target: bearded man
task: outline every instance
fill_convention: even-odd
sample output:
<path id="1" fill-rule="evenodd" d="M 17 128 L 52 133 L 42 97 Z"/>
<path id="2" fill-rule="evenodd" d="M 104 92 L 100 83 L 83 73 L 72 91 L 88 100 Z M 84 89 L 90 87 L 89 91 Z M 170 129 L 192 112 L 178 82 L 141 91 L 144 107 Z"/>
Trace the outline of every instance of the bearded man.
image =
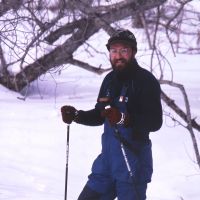
<path id="1" fill-rule="evenodd" d="M 91 174 L 88 176 L 88 180 L 79 197 L 78 200 L 113 200 L 117 197 L 120 200 L 146 200 L 146 195 L 147 185 L 151 180 L 153 171 L 151 141 L 149 137 L 149 133 L 159 130 L 162 124 L 162 110 L 160 96 L 161 91 L 159 83 L 151 73 L 138 65 L 135 56 L 137 52 L 137 42 L 133 33 L 128 30 L 120 29 L 115 32 L 110 38 L 106 46 L 109 52 L 110 60 L 113 70 L 106 75 L 101 86 L 95 107 L 89 111 L 78 110 L 72 106 L 66 105 L 61 108 L 62 117 L 64 122 L 70 124 L 73 120 L 77 123 L 91 126 L 95 126 L 104 124 L 104 132 L 102 135 L 102 150 L 98 157 L 94 161 Z"/>

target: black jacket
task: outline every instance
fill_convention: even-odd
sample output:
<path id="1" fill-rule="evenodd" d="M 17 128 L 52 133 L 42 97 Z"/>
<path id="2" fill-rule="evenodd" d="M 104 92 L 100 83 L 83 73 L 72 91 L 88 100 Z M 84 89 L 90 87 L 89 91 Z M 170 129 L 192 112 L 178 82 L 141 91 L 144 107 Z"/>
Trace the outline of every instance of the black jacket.
<path id="1" fill-rule="evenodd" d="M 107 74 L 102 83 L 96 105 L 94 109 L 87 111 L 79 111 L 79 116 L 77 122 L 81 124 L 93 126 L 100 125 L 104 124 L 104 119 L 102 118 L 100 113 L 104 106 L 102 106 L 102 103 L 98 102 L 98 99 L 106 96 L 109 89 L 111 92 L 111 98 L 114 98 L 120 95 L 121 90 L 124 84 L 128 84 L 127 97 L 128 95 L 127 110 L 130 116 L 130 122 L 129 126 L 134 127 L 135 132 L 134 136 L 141 138 L 145 138 L 149 136 L 149 132 L 157 131 L 161 127 L 162 123 L 162 109 L 160 97 L 161 92 L 159 83 L 153 75 L 148 71 L 142 68 L 137 64 L 136 60 L 134 60 L 129 71 L 124 76 L 124 73 L 122 77 L 114 71 Z"/>

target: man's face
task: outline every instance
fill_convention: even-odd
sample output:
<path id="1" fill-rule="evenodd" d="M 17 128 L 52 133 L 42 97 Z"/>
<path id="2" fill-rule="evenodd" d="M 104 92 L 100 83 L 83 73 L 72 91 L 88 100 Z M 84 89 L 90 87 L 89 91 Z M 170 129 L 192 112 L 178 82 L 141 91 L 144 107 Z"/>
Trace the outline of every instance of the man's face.
<path id="1" fill-rule="evenodd" d="M 134 57 L 135 59 L 135 53 L 130 46 L 119 42 L 119 43 L 112 44 L 110 47 L 110 52 L 109 50 L 110 56 L 110 61 L 114 70 L 119 71 L 121 71 L 126 68 L 133 59 Z"/>

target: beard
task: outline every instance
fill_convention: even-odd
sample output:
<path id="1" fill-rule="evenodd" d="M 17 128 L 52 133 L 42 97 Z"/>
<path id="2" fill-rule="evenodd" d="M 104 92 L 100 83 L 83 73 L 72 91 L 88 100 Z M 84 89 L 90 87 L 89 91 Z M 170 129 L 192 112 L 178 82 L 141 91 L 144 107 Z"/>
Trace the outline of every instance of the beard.
<path id="1" fill-rule="evenodd" d="M 127 69 L 128 64 L 129 66 L 130 60 L 127 60 L 122 58 L 120 59 L 110 60 L 110 61 L 112 65 L 113 70 L 116 71 L 123 71 L 126 67 Z"/>
<path id="2" fill-rule="evenodd" d="M 122 58 L 120 59 L 116 59 L 118 60 L 111 61 L 111 63 L 113 70 L 115 73 L 118 79 L 122 81 L 129 79 L 130 75 L 131 76 L 134 66 L 133 68 L 133 64 L 132 59 L 128 60 Z"/>

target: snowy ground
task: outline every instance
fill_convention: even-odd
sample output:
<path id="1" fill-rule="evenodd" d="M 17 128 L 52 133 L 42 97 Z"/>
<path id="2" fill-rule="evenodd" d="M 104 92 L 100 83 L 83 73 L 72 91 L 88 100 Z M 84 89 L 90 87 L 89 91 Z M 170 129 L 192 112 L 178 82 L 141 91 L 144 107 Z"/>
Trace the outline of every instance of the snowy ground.
<path id="1" fill-rule="evenodd" d="M 98 76 L 91 73 L 74 68 L 69 68 L 64 71 L 61 76 L 55 76 L 56 82 L 47 76 L 40 82 L 38 90 L 36 81 L 31 92 L 25 101 L 19 99 L 20 95 L 10 91 L 0 86 L 0 193 L 0 200 L 60 200 L 64 199 L 65 172 L 66 148 L 66 140 L 67 126 L 61 121 L 60 107 L 65 104 L 73 105 L 77 108 L 86 110 L 92 108 L 95 103 L 97 94 L 102 80 L 105 75 Z M 151 137 L 153 145 L 154 165 L 154 173 L 152 181 L 148 188 L 148 200 L 200 200 L 200 175 L 198 167 L 194 163 L 195 158 L 192 148 L 191 140 L 188 132 L 179 126 L 174 127 L 170 120 L 165 119 L 162 129 L 156 133 L 151 133 Z M 75 200 L 87 180 L 87 176 L 90 172 L 91 164 L 100 151 L 100 139 L 102 131 L 102 127 L 88 127 L 80 125 L 72 124 L 70 128 L 70 145 L 69 166 L 68 189 L 68 200 Z M 199 56 L 187 57 L 184 56 L 175 58 L 171 61 L 177 66 L 175 76 L 178 81 L 185 85 L 190 98 L 194 115 L 199 118 L 200 108 L 199 77 L 199 66 L 200 60 Z M 179 93 L 174 90 L 167 91 L 178 100 L 176 101 L 181 101 Z M 197 133 L 199 141 L 199 133 Z"/>

